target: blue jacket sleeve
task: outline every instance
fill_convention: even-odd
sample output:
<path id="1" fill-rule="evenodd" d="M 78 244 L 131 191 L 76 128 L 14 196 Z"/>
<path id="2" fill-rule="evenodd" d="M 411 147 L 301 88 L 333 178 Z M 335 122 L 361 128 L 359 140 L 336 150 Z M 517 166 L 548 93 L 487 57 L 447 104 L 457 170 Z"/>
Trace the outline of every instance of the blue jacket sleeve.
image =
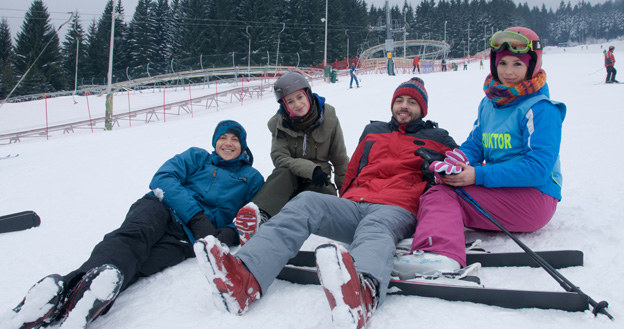
<path id="1" fill-rule="evenodd" d="M 561 111 L 554 105 L 545 101 L 537 102 L 532 108 L 533 114 L 532 120 L 524 118 L 522 122 L 523 138 L 523 157 L 518 161 L 509 161 L 475 167 L 476 184 L 488 187 L 536 187 L 545 184 L 548 180 L 559 155 L 563 117 Z"/>
<path id="2" fill-rule="evenodd" d="M 210 154 L 205 150 L 193 147 L 182 153 L 175 156 L 163 164 L 153 177 L 150 183 L 149 187 L 156 196 L 181 220 L 185 223 L 193 216 L 202 210 L 202 208 L 194 197 L 195 193 L 193 190 L 186 188 L 187 180 L 197 171 L 203 168 L 204 164 L 210 161 Z"/>

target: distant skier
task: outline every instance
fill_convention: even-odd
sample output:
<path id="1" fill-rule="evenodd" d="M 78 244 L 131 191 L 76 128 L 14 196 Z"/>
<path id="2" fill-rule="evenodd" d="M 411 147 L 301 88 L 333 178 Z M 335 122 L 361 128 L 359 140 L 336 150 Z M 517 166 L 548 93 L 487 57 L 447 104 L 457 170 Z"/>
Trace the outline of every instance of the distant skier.
<path id="1" fill-rule="evenodd" d="M 317 271 L 330 307 L 335 328 L 364 328 L 377 307 L 385 299 L 392 270 L 392 261 L 397 242 L 414 230 L 416 219 L 414 215 L 418 208 L 419 198 L 428 185 L 425 158 L 419 155 L 421 151 L 427 154 L 450 151 L 455 143 L 446 130 L 437 128 L 437 124 L 423 119 L 427 114 L 427 94 L 422 79 L 414 78 L 400 84 L 391 98 L 391 122 L 372 122 L 366 126 L 349 164 L 340 197 L 312 192 L 303 192 L 286 204 L 284 208 L 260 229 L 253 238 L 233 255 L 228 248 L 212 237 L 200 240 L 195 245 L 197 259 L 210 283 L 213 301 L 218 308 L 233 314 L 241 315 L 262 296 L 275 292 L 270 286 L 289 259 L 295 255 L 309 236 L 314 234 L 343 242 L 349 247 L 333 243 L 323 244 L 316 248 Z"/>
<path id="2" fill-rule="evenodd" d="M 606 53 L 605 62 L 607 72 L 606 83 L 618 83 L 620 82 L 615 79 L 617 71 L 614 66 L 615 64 L 615 60 L 613 52 L 615 47 L 614 46 L 610 46 L 608 52 Z"/>
<path id="3" fill-rule="evenodd" d="M 457 194 L 454 188 L 461 187 L 511 232 L 532 232 L 546 225 L 552 217 L 561 198 L 562 177 L 560 168 L 559 155 L 563 121 L 566 113 L 566 105 L 550 100 L 546 76 L 542 67 L 542 46 L 538 35 L 530 29 L 522 27 L 512 27 L 496 33 L 489 39 L 490 51 L 491 73 L 486 79 L 484 85 L 485 96 L 479 105 L 478 116 L 467 139 L 459 148 L 447 153 L 445 161 L 435 161 L 430 168 L 440 175 L 436 177 L 440 185 L 433 186 L 420 199 L 417 226 L 413 237 L 412 250 L 425 252 L 401 257 L 398 261 L 404 264 L 413 259 L 414 271 L 418 274 L 424 260 L 454 263 L 455 270 L 466 265 L 464 227 L 498 231 L 497 227 Z"/>
<path id="4" fill-rule="evenodd" d="M 388 75 L 393 76 L 395 75 L 395 65 L 393 59 L 390 54 L 389 54 L 387 62 L 387 67 Z"/>
<path id="5" fill-rule="evenodd" d="M 421 73 L 420 70 L 420 61 L 418 56 L 415 56 L 413 60 L 413 72 L 411 73 L 414 73 L 417 68 L 419 74 Z"/>
<path id="6" fill-rule="evenodd" d="M 350 84 L 350 88 L 352 88 L 352 84 L 354 80 L 355 80 L 357 88 L 359 88 L 359 83 L 358 79 L 356 75 L 356 70 L 354 66 L 352 64 L 350 67 L 350 78 L 351 76 Z"/>
<path id="7" fill-rule="evenodd" d="M 441 70 L 442 72 L 446 72 L 447 70 L 446 64 L 446 60 L 444 57 L 441 62 Z"/>
<path id="8" fill-rule="evenodd" d="M 604 65 L 606 72 L 606 74 L 607 78 L 605 82 L 608 83 L 609 71 L 608 65 L 609 61 L 607 54 L 607 50 L 605 49 L 603 50 L 604 60 Z M 602 45 L 601 46 L 602 48 Z"/>
<path id="9" fill-rule="evenodd" d="M 131 206 L 122 225 L 117 229 L 105 235 L 102 241 L 95 246 L 88 260 L 77 269 L 64 276 L 57 274 L 48 275 L 32 286 L 23 300 L 11 312 L 7 328 L 36 328 L 59 324 L 59 328 L 75 329 L 87 327 L 94 319 L 108 311 L 120 292 L 124 291 L 140 278 L 154 274 L 194 256 L 192 245 L 196 240 L 210 235 L 227 245 L 238 245 L 238 236 L 231 221 L 240 207 L 251 200 L 261 187 L 264 180 L 261 174 L 252 167 L 253 158 L 246 142 L 246 132 L 240 124 L 227 119 L 217 124 L 212 140 L 215 151 L 211 153 L 203 149 L 195 147 L 175 156 L 163 164 L 153 177 L 148 188 L 152 190 Z M 88 218 L 83 218 L 84 225 L 88 225 Z"/>
<path id="10" fill-rule="evenodd" d="M 463 70 L 468 70 L 468 59 L 466 58 L 464 58 Z"/>

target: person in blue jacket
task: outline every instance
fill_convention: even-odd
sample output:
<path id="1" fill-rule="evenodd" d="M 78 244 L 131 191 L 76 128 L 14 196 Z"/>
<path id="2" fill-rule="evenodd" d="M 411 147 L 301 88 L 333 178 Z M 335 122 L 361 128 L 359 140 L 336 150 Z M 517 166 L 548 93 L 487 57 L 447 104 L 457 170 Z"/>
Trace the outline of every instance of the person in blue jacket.
<path id="1" fill-rule="evenodd" d="M 8 320 L 11 328 L 34 328 L 60 322 L 60 328 L 84 328 L 97 317 L 108 310 L 117 296 L 140 278 L 154 274 L 194 256 L 193 247 L 195 240 L 211 235 L 228 245 L 238 244 L 239 238 L 232 221 L 240 207 L 251 201 L 264 183 L 262 175 L 252 167 L 253 157 L 246 143 L 246 131 L 238 122 L 227 120 L 217 124 L 212 141 L 214 152 L 210 153 L 204 149 L 193 147 L 165 162 L 155 174 L 149 185 L 150 191 L 131 206 L 122 225 L 117 229 L 105 235 L 102 241 L 94 247 L 88 260 L 76 270 L 64 276 L 57 274 L 48 275 L 31 287 L 24 299 L 12 311 Z"/>
<path id="2" fill-rule="evenodd" d="M 356 70 L 354 66 L 352 64 L 350 67 L 350 78 L 351 76 L 350 83 L 350 88 L 352 88 L 353 81 L 355 80 L 357 88 L 359 88 L 359 83 L 358 79 L 356 75 Z"/>
<path id="3" fill-rule="evenodd" d="M 444 161 L 436 161 L 429 167 L 438 174 L 436 178 L 439 184 L 433 187 L 421 197 L 412 247 L 413 254 L 399 257 L 396 263 L 413 264 L 412 272 L 423 274 L 433 271 L 452 271 L 466 265 L 464 228 L 500 231 L 501 230 L 454 191 L 459 186 L 511 232 L 530 232 L 540 229 L 550 221 L 561 198 L 562 180 L 559 156 L 563 122 L 566 114 L 566 105 L 550 100 L 545 70 L 541 69 L 542 57 L 542 47 L 539 37 L 532 30 L 522 27 L 512 27 L 496 33 L 490 39 L 491 74 L 485 80 L 484 86 L 485 96 L 478 107 L 478 116 L 466 141 L 457 149 L 447 152 Z"/>

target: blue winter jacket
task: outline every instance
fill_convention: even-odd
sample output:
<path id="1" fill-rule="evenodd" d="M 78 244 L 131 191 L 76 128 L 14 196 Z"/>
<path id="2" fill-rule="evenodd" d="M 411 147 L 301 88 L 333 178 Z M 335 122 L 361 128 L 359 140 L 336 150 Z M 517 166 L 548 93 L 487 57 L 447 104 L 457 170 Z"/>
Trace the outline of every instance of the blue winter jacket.
<path id="1" fill-rule="evenodd" d="M 560 167 L 559 155 L 562 126 L 566 113 L 566 106 L 562 103 L 549 100 L 548 86 L 544 85 L 537 93 L 520 97 L 512 103 L 499 107 L 486 97 L 479 104 L 478 117 L 468 138 L 460 148 L 467 156 L 471 164 L 475 165 L 476 184 L 488 187 L 533 187 L 561 201 L 562 177 Z M 486 164 L 481 166 L 482 161 Z"/>
<path id="2" fill-rule="evenodd" d="M 228 227 L 235 228 L 232 222 L 240 208 L 252 200 L 264 183 L 264 179 L 260 173 L 251 166 L 253 162 L 250 152 L 244 152 L 236 159 L 225 161 L 215 152 L 210 153 L 204 149 L 193 147 L 175 156 L 163 164 L 153 177 L 150 183 L 151 194 L 159 198 L 169 209 L 173 215 L 183 226 L 191 242 L 196 241 L 186 223 L 198 212 L 203 211 L 211 220 L 215 228 Z"/>

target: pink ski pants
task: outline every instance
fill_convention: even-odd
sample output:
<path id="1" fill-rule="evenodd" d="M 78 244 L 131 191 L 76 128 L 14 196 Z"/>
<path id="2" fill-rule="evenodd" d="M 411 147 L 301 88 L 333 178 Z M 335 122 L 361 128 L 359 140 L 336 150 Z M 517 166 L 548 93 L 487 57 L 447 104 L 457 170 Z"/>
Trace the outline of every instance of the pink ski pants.
<path id="1" fill-rule="evenodd" d="M 423 250 L 447 256 L 458 261 L 462 266 L 466 266 L 464 227 L 487 230 L 500 231 L 496 226 L 454 191 L 453 187 L 445 185 L 437 185 L 428 190 L 420 199 L 416 230 L 413 236 L 412 250 Z M 476 185 L 464 186 L 463 189 L 508 230 L 512 232 L 531 232 L 539 229 L 548 223 L 554 214 L 558 200 L 532 187 L 512 187 L 492 188 Z"/>

